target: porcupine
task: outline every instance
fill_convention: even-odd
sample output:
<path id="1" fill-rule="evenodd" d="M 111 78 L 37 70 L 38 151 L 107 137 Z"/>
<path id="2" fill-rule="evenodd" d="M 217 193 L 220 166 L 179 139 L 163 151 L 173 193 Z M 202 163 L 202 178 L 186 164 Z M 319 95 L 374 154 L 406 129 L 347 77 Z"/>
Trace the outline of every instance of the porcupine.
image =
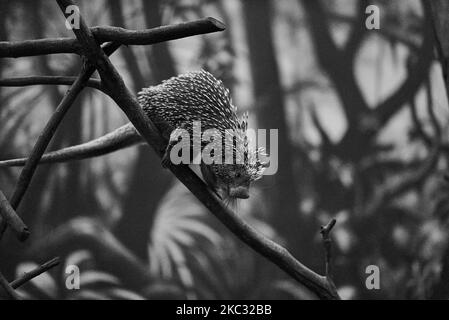
<path id="1" fill-rule="evenodd" d="M 237 115 L 237 109 L 232 103 L 229 91 L 221 82 L 208 72 L 202 70 L 187 73 L 165 80 L 159 85 L 143 89 L 138 95 L 139 102 L 146 114 L 155 124 L 165 138 L 170 140 L 164 158 L 166 162 L 173 142 L 176 142 L 176 129 L 184 129 L 193 137 L 193 122 L 198 120 L 201 124 L 201 132 L 210 129 L 218 130 L 223 138 L 230 129 L 234 131 L 236 142 L 231 147 L 235 158 L 243 155 L 243 162 L 230 164 L 224 163 L 200 164 L 201 172 L 205 181 L 214 192 L 227 199 L 248 198 L 250 183 L 261 177 L 265 166 L 262 162 L 258 160 L 261 149 L 249 149 L 247 141 L 247 113 L 241 119 Z M 98 156 L 136 144 L 143 140 L 130 122 L 110 133 L 89 142 L 45 154 L 42 158 L 40 163 L 52 163 L 83 159 Z M 21 166 L 25 164 L 26 158 L 0 161 L 0 166 Z"/>

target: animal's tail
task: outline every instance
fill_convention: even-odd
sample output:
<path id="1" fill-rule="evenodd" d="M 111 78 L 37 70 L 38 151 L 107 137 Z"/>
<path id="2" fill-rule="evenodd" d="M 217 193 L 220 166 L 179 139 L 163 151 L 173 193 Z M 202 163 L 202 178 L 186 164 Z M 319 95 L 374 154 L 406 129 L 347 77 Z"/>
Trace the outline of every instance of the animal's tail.
<path id="1" fill-rule="evenodd" d="M 140 142 L 143 140 L 131 123 L 125 125 L 103 136 L 82 144 L 69 147 L 49 153 L 44 154 L 39 163 L 54 163 L 65 162 L 75 160 L 79 160 L 96 157 L 110 153 L 131 146 Z M 20 158 L 18 159 L 4 160 L 0 162 L 0 167 L 17 167 L 24 166 L 28 158 Z"/>

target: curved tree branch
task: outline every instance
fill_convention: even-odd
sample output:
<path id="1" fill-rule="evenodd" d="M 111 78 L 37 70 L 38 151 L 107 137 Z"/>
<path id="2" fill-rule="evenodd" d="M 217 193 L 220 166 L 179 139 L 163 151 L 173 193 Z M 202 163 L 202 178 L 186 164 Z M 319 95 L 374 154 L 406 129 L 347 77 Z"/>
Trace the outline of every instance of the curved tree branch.
<path id="1" fill-rule="evenodd" d="M 111 42 L 116 42 L 123 45 L 149 45 L 161 42 L 184 38 L 196 35 L 220 31 L 224 30 L 225 26 L 219 21 L 210 17 L 194 21 L 182 23 L 173 25 L 163 26 L 157 28 L 141 30 L 130 30 L 118 27 L 94 27 L 90 29 L 96 41 L 100 43 Z M 79 54 L 83 51 L 82 44 L 74 38 L 57 38 L 53 39 L 44 39 L 10 42 L 0 41 L 0 57 L 10 57 L 15 58 L 20 57 L 64 53 L 72 53 Z"/>
<path id="2" fill-rule="evenodd" d="M 73 85 L 77 77 L 71 76 L 28 76 L 24 77 L 17 77 L 0 79 L 0 86 L 7 87 L 19 87 L 37 85 Z M 94 88 L 98 90 L 103 91 L 100 80 L 91 78 L 85 83 L 86 87 Z"/>

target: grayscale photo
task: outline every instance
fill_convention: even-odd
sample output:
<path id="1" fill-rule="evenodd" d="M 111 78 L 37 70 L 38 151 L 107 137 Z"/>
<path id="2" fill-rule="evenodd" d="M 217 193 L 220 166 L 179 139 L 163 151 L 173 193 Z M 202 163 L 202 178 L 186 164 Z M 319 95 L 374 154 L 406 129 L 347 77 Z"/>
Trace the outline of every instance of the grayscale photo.
<path id="1" fill-rule="evenodd" d="M 449 0 L 0 0 L 0 300 L 147 300 L 145 308 L 176 319 L 229 318 L 233 316 L 268 319 L 299 310 L 298 300 L 448 300 L 449 292 Z"/>

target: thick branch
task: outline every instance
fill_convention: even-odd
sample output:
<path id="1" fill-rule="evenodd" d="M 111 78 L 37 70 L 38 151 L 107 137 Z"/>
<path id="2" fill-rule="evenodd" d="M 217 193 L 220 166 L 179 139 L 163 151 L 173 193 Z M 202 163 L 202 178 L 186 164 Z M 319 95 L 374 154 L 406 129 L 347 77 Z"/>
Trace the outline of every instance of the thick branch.
<path id="1" fill-rule="evenodd" d="M 116 27 L 95 27 L 90 29 L 95 38 L 99 43 L 114 42 L 125 45 L 149 45 L 161 42 L 184 38 L 196 35 L 210 33 L 224 30 L 225 26 L 219 21 L 211 17 L 193 21 L 173 25 L 163 26 L 157 28 L 141 30 L 132 30 Z M 82 50 L 82 45 L 74 38 L 57 38 L 53 39 L 43 39 L 12 42 L 0 41 L 0 57 L 11 57 L 15 58 L 20 57 L 62 53 L 75 53 L 79 54 Z"/>
<path id="2" fill-rule="evenodd" d="M 168 167 L 176 176 L 212 213 L 240 239 L 281 268 L 296 280 L 304 285 L 323 299 L 339 299 L 338 294 L 329 284 L 326 278 L 317 274 L 300 263 L 284 248 L 262 235 L 246 223 L 237 215 L 222 205 L 218 199 L 198 176 L 186 166 L 182 165 L 176 166 L 170 163 Z M 82 19 L 80 19 L 80 28 L 74 31 L 78 39 L 86 50 L 85 54 L 97 67 L 104 85 L 112 98 L 125 113 L 139 132 L 158 155 L 162 155 L 166 145 L 154 124 L 150 121 L 141 108 L 138 102 L 125 85 L 121 77 L 99 47 L 95 48 L 95 44 L 90 30 Z M 66 6 L 74 4 L 69 0 L 56 0 L 64 13 Z"/>
<path id="3" fill-rule="evenodd" d="M 60 259 L 57 257 L 53 259 L 30 271 L 23 274 L 22 276 L 15 280 L 10 283 L 10 286 L 14 289 L 16 289 L 36 277 L 56 266 L 60 263 Z"/>

